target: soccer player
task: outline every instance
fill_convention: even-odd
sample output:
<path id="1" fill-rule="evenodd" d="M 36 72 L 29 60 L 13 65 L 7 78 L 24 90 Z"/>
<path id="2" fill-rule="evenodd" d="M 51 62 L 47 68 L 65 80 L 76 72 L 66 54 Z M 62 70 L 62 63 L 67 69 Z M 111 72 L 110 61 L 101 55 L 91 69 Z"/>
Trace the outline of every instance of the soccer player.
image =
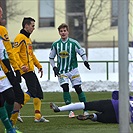
<path id="1" fill-rule="evenodd" d="M 8 36 L 8 33 L 5 27 L 1 25 L 0 26 L 0 38 L 1 38 L 7 52 L 11 65 L 13 68 L 15 72 L 16 76 L 12 75 L 11 77 L 10 73 L 3 63 L 1 62 L 2 69 L 3 69 L 8 79 L 13 87 L 13 88 L 15 95 L 15 100 L 14 107 L 11 117 L 12 124 L 15 125 L 17 120 L 19 109 L 20 111 L 21 106 L 24 102 L 24 94 L 19 83 L 20 81 L 21 83 L 21 75 L 19 70 L 20 70 L 17 64 L 16 63 L 13 53 L 12 48 L 12 43 L 11 45 L 10 40 Z M 0 22 L 2 21 L 2 17 L 3 11 L 1 7 L 0 8 Z M 15 77 L 12 77 L 13 76 Z"/>
<path id="2" fill-rule="evenodd" d="M 35 115 L 34 122 L 49 122 L 49 120 L 45 119 L 41 114 L 41 99 L 43 99 L 43 94 L 42 89 L 40 85 L 39 81 L 36 75 L 34 70 L 34 66 L 36 66 L 38 68 L 38 72 L 41 73 L 40 79 L 43 75 L 43 72 L 41 64 L 39 62 L 33 52 L 31 39 L 30 38 L 31 33 L 32 33 L 35 28 L 35 21 L 34 19 L 30 17 L 27 17 L 23 19 L 22 24 L 22 28 L 19 33 L 14 40 L 13 49 L 15 58 L 19 67 L 20 68 L 21 68 L 20 72 L 22 76 L 25 80 L 28 90 L 24 95 L 25 97 L 24 104 L 25 104 L 29 101 L 31 97 L 33 97 L 33 101 L 34 105 Z"/>
<path id="3" fill-rule="evenodd" d="M 14 102 L 15 98 L 13 88 L 12 90 L 12 86 L 6 76 L 1 67 L 1 64 L 0 66 L 0 118 L 6 129 L 6 133 L 16 133 L 15 129 L 12 126 L 10 122 L 10 117 L 13 110 Z M 0 58 L 3 63 L 7 68 L 10 72 L 11 77 L 13 74 L 13 72 L 10 65 L 8 58 L 3 42 L 3 41 L 0 37 Z"/>
<path id="4" fill-rule="evenodd" d="M 119 123 L 119 100 L 118 91 L 113 91 L 112 94 L 112 99 L 104 100 L 95 101 L 87 102 L 83 102 L 71 104 L 60 107 L 59 107 L 53 103 L 50 103 L 50 107 L 55 111 L 53 112 L 60 112 L 64 111 L 75 110 L 86 109 L 90 111 L 96 111 L 98 112 L 89 115 L 83 116 L 85 115 L 78 115 L 77 118 L 79 120 L 85 120 L 89 119 L 93 121 L 96 121 L 104 123 Z M 130 122 L 133 123 L 133 98 L 131 95 L 129 98 L 130 106 L 130 110 L 129 108 L 130 114 Z"/>
<path id="5" fill-rule="evenodd" d="M 69 80 L 71 81 L 72 85 L 72 86 L 75 90 L 78 96 L 80 102 L 86 102 L 86 98 L 84 92 L 82 91 L 81 84 L 81 80 L 80 75 L 78 69 L 77 57 L 77 53 L 80 55 L 84 62 L 84 64 L 90 71 L 90 66 L 88 63 L 86 55 L 84 51 L 80 45 L 77 41 L 73 39 L 68 37 L 69 33 L 69 28 L 67 24 L 63 23 L 58 27 L 58 31 L 61 38 L 53 43 L 51 49 L 50 56 L 49 54 L 50 63 L 53 68 L 55 76 L 55 77 L 58 76 L 58 80 L 60 85 L 63 89 L 63 97 L 66 105 L 70 104 L 71 102 L 71 97 L 69 91 Z M 69 116 L 71 118 L 75 117 L 74 112 L 70 111 Z M 55 64 L 54 59 L 57 54 L 57 67 Z M 84 115 L 86 115 L 88 114 L 88 110 L 84 110 Z"/>

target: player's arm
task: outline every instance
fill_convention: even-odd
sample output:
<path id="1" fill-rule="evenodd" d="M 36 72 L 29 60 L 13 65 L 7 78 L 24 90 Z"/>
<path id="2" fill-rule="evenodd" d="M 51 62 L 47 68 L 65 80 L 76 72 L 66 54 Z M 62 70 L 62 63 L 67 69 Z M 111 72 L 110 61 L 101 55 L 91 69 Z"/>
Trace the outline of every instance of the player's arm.
<path id="1" fill-rule="evenodd" d="M 78 42 L 77 43 L 75 46 L 75 50 L 81 57 L 84 62 L 84 64 L 90 71 L 90 66 L 87 60 L 87 57 L 85 52 Z"/>
<path id="2" fill-rule="evenodd" d="M 10 63 L 12 66 L 14 70 L 14 71 L 19 70 L 19 68 L 17 64 L 13 54 L 12 45 L 8 36 L 8 32 L 7 32 L 6 28 L 3 27 L 2 30 L 2 34 L 1 32 L 2 35 L 1 36 L 3 40 L 3 43 L 5 47 L 7 53 L 10 61 Z"/>
<path id="3" fill-rule="evenodd" d="M 37 59 L 33 52 L 32 51 L 32 55 L 34 64 L 38 69 L 38 73 L 41 73 L 40 78 L 43 76 L 43 71 L 42 66 Z"/>
<path id="4" fill-rule="evenodd" d="M 15 81 L 15 77 L 11 67 L 10 64 L 6 50 L 4 46 L 3 41 L 0 41 L 0 58 L 2 62 L 6 67 L 8 70 L 8 71 L 9 72 L 5 73 L 9 80 L 12 85 L 14 84 L 16 80 Z"/>
<path id="5" fill-rule="evenodd" d="M 55 65 L 54 59 L 56 55 L 56 50 L 54 46 L 52 46 L 49 56 L 49 60 L 51 65 L 53 68 L 54 73 L 55 77 L 58 76 L 60 76 L 59 70 Z"/>
<path id="6" fill-rule="evenodd" d="M 8 71 L 12 70 L 10 64 L 6 50 L 3 43 L 3 40 L 0 40 L 0 58 L 1 60 L 8 70 Z"/>

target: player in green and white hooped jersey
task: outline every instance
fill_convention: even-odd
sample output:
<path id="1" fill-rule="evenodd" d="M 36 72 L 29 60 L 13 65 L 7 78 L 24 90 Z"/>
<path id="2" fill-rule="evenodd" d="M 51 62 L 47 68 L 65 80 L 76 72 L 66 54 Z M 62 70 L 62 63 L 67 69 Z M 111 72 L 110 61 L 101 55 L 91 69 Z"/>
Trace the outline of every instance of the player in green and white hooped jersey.
<path id="1" fill-rule="evenodd" d="M 68 37 L 69 33 L 67 24 L 62 23 L 58 28 L 59 34 L 61 37 L 60 39 L 56 41 L 52 44 L 51 51 L 49 56 L 50 60 L 50 63 L 52 66 L 56 77 L 57 74 L 60 85 L 63 89 L 63 94 L 64 100 L 66 104 L 70 104 L 71 102 L 71 97 L 69 91 L 69 80 L 71 81 L 72 85 L 72 86 L 75 90 L 77 92 L 78 96 L 80 102 L 86 102 L 86 98 L 81 88 L 81 80 L 80 75 L 78 70 L 77 53 L 80 55 L 84 62 L 84 64 L 90 71 L 90 67 L 88 63 L 86 55 L 84 51 L 80 45 L 77 41 L 73 39 Z M 57 68 L 55 65 L 54 59 L 56 55 L 57 57 Z"/>

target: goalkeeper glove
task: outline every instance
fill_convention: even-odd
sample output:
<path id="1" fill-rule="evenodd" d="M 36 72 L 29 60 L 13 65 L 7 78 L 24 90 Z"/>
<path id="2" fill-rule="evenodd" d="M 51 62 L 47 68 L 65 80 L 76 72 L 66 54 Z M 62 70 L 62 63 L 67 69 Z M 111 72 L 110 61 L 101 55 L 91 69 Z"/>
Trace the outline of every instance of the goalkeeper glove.
<path id="1" fill-rule="evenodd" d="M 55 77 L 57 76 L 55 75 L 60 76 L 59 71 L 57 67 L 53 67 L 53 69 Z"/>
<path id="2" fill-rule="evenodd" d="M 90 70 L 91 70 L 89 63 L 86 61 L 84 61 L 84 65 Z"/>

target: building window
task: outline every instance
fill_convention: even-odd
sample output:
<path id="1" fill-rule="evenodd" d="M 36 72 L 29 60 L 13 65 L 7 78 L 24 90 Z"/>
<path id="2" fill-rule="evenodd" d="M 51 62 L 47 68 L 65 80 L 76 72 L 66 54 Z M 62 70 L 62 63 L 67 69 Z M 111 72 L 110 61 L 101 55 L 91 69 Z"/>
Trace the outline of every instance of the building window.
<path id="1" fill-rule="evenodd" d="M 54 27 L 55 25 L 55 19 L 54 16 L 55 18 L 54 14 L 55 16 L 54 11 L 54 0 L 40 0 L 39 5 L 39 27 Z"/>
<path id="2" fill-rule="evenodd" d="M 112 2 L 111 7 L 112 5 L 111 12 L 111 27 L 118 26 L 118 0 L 111 0 Z"/>

